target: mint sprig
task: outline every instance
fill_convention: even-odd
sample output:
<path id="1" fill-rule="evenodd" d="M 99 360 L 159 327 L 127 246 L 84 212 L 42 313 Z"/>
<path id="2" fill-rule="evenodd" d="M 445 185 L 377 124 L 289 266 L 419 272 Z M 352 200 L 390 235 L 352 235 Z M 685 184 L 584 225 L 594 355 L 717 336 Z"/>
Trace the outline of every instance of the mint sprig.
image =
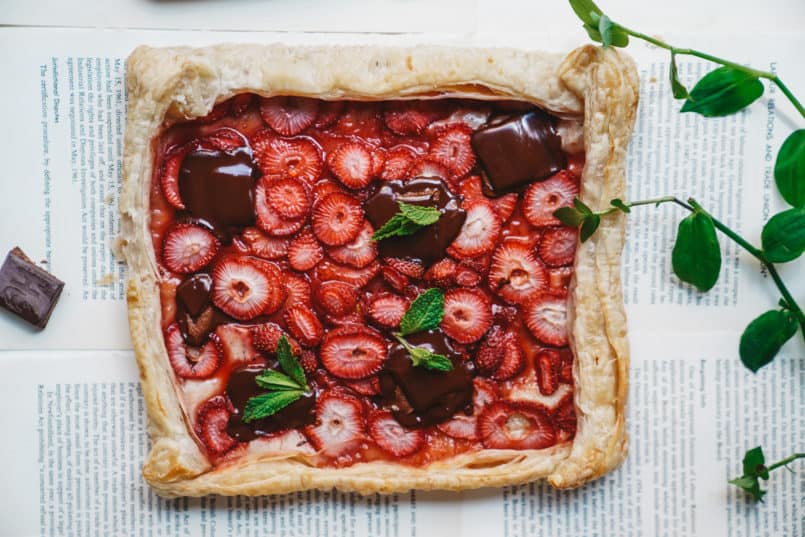
<path id="1" fill-rule="evenodd" d="M 762 448 L 758 446 L 747 451 L 744 456 L 742 463 L 743 471 L 742 475 L 729 481 L 729 483 L 741 488 L 751 496 L 753 500 L 762 502 L 767 491 L 761 489 L 759 479 L 768 480 L 770 472 L 780 467 L 787 467 L 788 464 L 799 458 L 805 458 L 805 453 L 796 453 L 777 462 L 770 465 L 766 466 L 765 459 Z"/>
<path id="2" fill-rule="evenodd" d="M 444 315 L 444 295 L 442 290 L 437 288 L 430 288 L 421 294 L 412 302 L 400 323 L 400 331 L 393 335 L 408 352 L 414 366 L 439 371 L 446 372 L 453 369 L 452 362 L 446 356 L 432 352 L 424 347 L 412 346 L 403 336 L 433 329 L 439 326 Z"/>
<path id="3" fill-rule="evenodd" d="M 398 202 L 398 212 L 379 229 L 374 232 L 372 239 L 378 241 L 392 237 L 399 236 L 405 236 L 413 234 L 423 228 L 433 224 L 438 221 L 441 214 L 438 208 L 432 207 L 409 204 L 402 202 Z"/>
<path id="4" fill-rule="evenodd" d="M 242 419 L 246 423 L 264 418 L 275 414 L 299 399 L 310 389 L 306 381 L 303 368 L 296 357 L 292 353 L 290 345 L 286 336 L 282 336 L 278 343 L 276 351 L 278 362 L 283 372 L 267 369 L 261 372 L 255 379 L 256 384 L 268 392 L 250 398 L 245 405 Z"/>

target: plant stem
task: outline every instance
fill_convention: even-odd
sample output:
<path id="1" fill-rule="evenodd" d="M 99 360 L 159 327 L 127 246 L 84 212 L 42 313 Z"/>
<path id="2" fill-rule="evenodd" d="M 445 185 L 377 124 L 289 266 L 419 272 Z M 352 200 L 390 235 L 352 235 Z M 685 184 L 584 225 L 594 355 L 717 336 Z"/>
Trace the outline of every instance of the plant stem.
<path id="1" fill-rule="evenodd" d="M 689 48 L 678 48 L 646 34 L 632 30 L 617 23 L 612 24 L 632 36 L 650 43 L 660 48 L 667 50 L 676 55 L 688 55 L 707 60 L 757 77 L 766 79 L 773 83 L 783 92 L 802 117 L 805 117 L 805 107 L 793 94 L 777 75 L 771 72 L 758 70 L 718 57 Z"/>
<path id="2" fill-rule="evenodd" d="M 790 463 L 797 459 L 805 458 L 805 453 L 794 453 L 794 454 L 781 460 L 766 467 L 769 472 L 770 472 L 782 466 L 785 466 Z"/>

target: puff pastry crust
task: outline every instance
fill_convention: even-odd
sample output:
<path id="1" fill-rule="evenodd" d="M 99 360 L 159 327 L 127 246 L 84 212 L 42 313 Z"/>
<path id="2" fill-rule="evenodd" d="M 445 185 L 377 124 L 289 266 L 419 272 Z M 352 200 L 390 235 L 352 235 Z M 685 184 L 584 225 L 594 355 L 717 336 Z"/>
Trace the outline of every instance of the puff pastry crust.
<path id="1" fill-rule="evenodd" d="M 625 156 L 638 102 L 638 81 L 632 61 L 621 52 L 585 46 L 564 55 L 501 48 L 491 49 L 440 46 L 408 48 L 375 46 L 290 47 L 282 45 L 225 45 L 202 48 L 137 48 L 128 59 L 128 107 L 121 202 L 122 229 L 120 245 L 130 270 L 127 296 L 131 334 L 141 374 L 142 388 L 150 420 L 149 431 L 153 444 L 142 471 L 146 481 L 163 496 L 234 495 L 259 495 L 317 488 L 370 493 L 386 493 L 411 489 L 461 489 L 516 484 L 544 478 L 560 489 L 580 485 L 617 467 L 626 455 L 628 443 L 625 425 L 629 354 L 619 266 L 626 225 L 622 214 L 603 217 L 599 231 L 576 250 L 575 274 L 569 293 L 569 333 L 574 354 L 575 400 L 578 424 L 574 441 L 541 450 L 486 450 L 463 454 L 419 468 L 376 461 L 343 468 L 318 468 L 297 455 L 267 458 L 252 450 L 235 461 L 214 468 L 196 442 L 176 391 L 160 324 L 161 313 L 157 265 L 149 234 L 149 191 L 153 167 L 152 141 L 166 118 L 205 116 L 216 103 L 246 90 L 263 96 L 297 95 L 328 99 L 385 99 L 455 96 L 484 99 L 514 99 L 532 102 L 559 117 L 582 120 L 585 158 L 580 197 L 592 208 L 602 208 L 625 193 Z"/>

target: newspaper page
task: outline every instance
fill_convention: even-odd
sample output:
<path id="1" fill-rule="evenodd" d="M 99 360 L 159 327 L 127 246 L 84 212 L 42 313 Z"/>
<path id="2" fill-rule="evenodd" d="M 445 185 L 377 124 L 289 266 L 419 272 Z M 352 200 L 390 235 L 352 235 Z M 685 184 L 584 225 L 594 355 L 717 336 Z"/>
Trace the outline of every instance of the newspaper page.
<path id="1" fill-rule="evenodd" d="M 671 276 L 669 256 L 680 211 L 673 207 L 635 209 L 631 215 L 623 268 L 632 353 L 628 415 L 631 453 L 621 468 L 575 491 L 557 491 L 542 483 L 458 493 L 412 492 L 387 496 L 313 492 L 252 498 L 159 499 L 145 484 L 139 472 L 148 448 L 144 407 L 126 323 L 125 270 L 110 248 L 118 229 L 117 208 L 125 111 L 125 57 L 137 44 L 201 44 L 219 40 L 311 42 L 338 41 L 334 36 L 90 30 L 0 28 L 0 47 L 16 53 L 2 58 L 4 72 L 15 73 L 0 88 L 1 102 L 12 103 L 0 151 L 8 173 L 0 182 L 0 199 L 8 200 L 0 216 L 0 252 L 19 244 L 34 258 L 66 281 L 65 292 L 45 333 L 35 333 L 7 315 L 0 316 L 0 401 L 7 410 L 0 421 L 10 440 L 0 445 L 0 455 L 7 462 L 0 485 L 0 536 L 200 535 L 360 536 L 491 535 L 756 536 L 805 535 L 805 482 L 801 473 L 773 472 L 764 504 L 754 504 L 726 481 L 739 473 L 743 451 L 762 443 L 770 461 L 802 449 L 805 441 L 805 346 L 800 336 L 788 344 L 774 362 L 753 376 L 737 359 L 738 338 L 745 323 L 777 302 L 776 291 L 756 263 L 722 239 L 724 262 L 720 283 L 708 295 L 695 292 Z M 665 195 L 692 196 L 749 239 L 757 242 L 763 222 L 783 207 L 771 180 L 773 157 L 786 135 L 803 123 L 771 88 L 747 111 L 728 118 L 709 120 L 681 113 L 667 86 L 668 56 L 638 44 L 628 50 L 637 60 L 642 86 L 637 125 L 629 155 L 630 200 Z M 739 51 L 741 61 L 780 72 L 794 92 L 805 87 L 805 73 L 796 68 L 805 39 L 768 36 Z M 707 70 L 705 63 L 679 59 L 680 76 L 689 85 Z M 801 268 L 783 267 L 793 289 L 805 289 Z M 714 48 L 735 50 L 734 39 L 711 42 Z M 442 37 L 444 42 L 473 43 L 469 37 Z"/>

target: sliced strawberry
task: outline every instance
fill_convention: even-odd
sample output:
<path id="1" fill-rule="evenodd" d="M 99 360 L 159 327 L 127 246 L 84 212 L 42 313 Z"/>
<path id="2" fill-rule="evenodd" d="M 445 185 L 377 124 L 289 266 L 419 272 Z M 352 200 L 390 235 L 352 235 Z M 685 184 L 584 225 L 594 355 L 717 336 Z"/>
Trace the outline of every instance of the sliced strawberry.
<path id="1" fill-rule="evenodd" d="M 380 117 L 379 108 L 380 104 L 371 102 L 361 101 L 352 101 L 345 105 L 345 109 L 338 119 L 337 125 L 333 128 L 337 133 L 349 137 L 353 137 L 374 142 L 379 141 L 383 127 L 382 120 Z"/>
<path id="2" fill-rule="evenodd" d="M 556 434 L 549 417 L 544 408 L 540 405 L 523 402 L 509 402 L 500 401 L 489 404 L 478 417 L 478 434 L 484 446 L 491 449 L 543 449 L 556 443 Z"/>
<path id="3" fill-rule="evenodd" d="M 338 192 L 333 192 L 322 199 L 314 206 L 312 220 L 312 229 L 318 239 L 323 243 L 330 246 L 336 246 L 346 244 L 354 240 L 363 229 L 364 211 L 359 201 L 350 195 Z"/>
<path id="4" fill-rule="evenodd" d="M 369 221 L 365 221 L 362 228 L 354 240 L 342 246 L 334 247 L 328 250 L 328 254 L 334 261 L 358 268 L 362 268 L 373 262 L 377 257 L 377 244 L 372 238 L 374 230 Z"/>
<path id="5" fill-rule="evenodd" d="M 400 273 L 412 279 L 419 279 L 423 277 L 424 272 L 424 268 L 419 261 L 401 258 L 388 257 L 383 259 L 384 263 L 390 266 Z"/>
<path id="6" fill-rule="evenodd" d="M 383 169 L 380 174 L 380 177 L 385 180 L 400 180 L 409 177 L 408 172 L 413 165 L 415 160 L 415 154 L 413 150 L 406 146 L 399 145 L 394 147 L 387 152 L 385 156 L 385 161 Z"/>
<path id="7" fill-rule="evenodd" d="M 433 285 L 444 288 L 448 287 L 454 284 L 457 270 L 457 264 L 453 259 L 445 258 L 435 263 L 425 272 L 424 277 L 425 281 Z"/>
<path id="8" fill-rule="evenodd" d="M 459 343 L 472 343 L 479 340 L 490 327 L 492 322 L 491 303 L 485 294 L 478 289 L 461 289 L 450 289 L 444 296 L 444 315 L 441 325 L 445 334 Z"/>
<path id="9" fill-rule="evenodd" d="M 508 303 L 524 304 L 532 297 L 545 289 L 547 282 L 547 275 L 543 266 L 536 260 L 528 246 L 521 242 L 509 240 L 502 243 L 494 252 L 488 278 L 490 288 L 497 293 Z"/>
<path id="10" fill-rule="evenodd" d="M 518 339 L 512 332 L 509 336 L 505 338 L 502 348 L 502 359 L 496 371 L 492 374 L 492 378 L 499 381 L 511 379 L 519 374 L 523 369 L 525 365 L 525 355 L 521 345 Z"/>
<path id="11" fill-rule="evenodd" d="M 263 272 L 270 283 L 268 295 L 268 302 L 261 313 L 268 316 L 278 310 L 286 300 L 287 290 L 283 280 L 283 273 L 276 264 L 257 258 L 248 258 L 250 262 Z"/>
<path id="12" fill-rule="evenodd" d="M 510 330 L 504 330 L 499 327 L 494 327 L 483 341 L 475 357 L 475 361 L 479 374 L 492 377 L 497 380 L 506 380 L 515 376 L 521 372 L 525 364 L 525 356 L 515 333 Z"/>
<path id="13" fill-rule="evenodd" d="M 293 136 L 308 128 L 315 121 L 318 111 L 318 100 L 309 98 L 284 96 L 261 99 L 260 112 L 263 119 L 275 132 L 285 136 Z"/>
<path id="14" fill-rule="evenodd" d="M 400 322 L 407 311 L 409 306 L 409 301 L 404 297 L 391 293 L 377 293 L 370 300 L 367 312 L 368 316 L 375 322 L 383 327 L 392 328 L 399 326 Z"/>
<path id="15" fill-rule="evenodd" d="M 317 371 L 319 366 L 318 359 L 315 352 L 311 350 L 305 349 L 299 353 L 299 361 L 306 375 L 311 376 Z"/>
<path id="16" fill-rule="evenodd" d="M 568 344 L 567 308 L 567 300 L 547 295 L 533 298 L 525 307 L 525 323 L 535 337 L 546 344 L 554 346 L 563 346 Z"/>
<path id="17" fill-rule="evenodd" d="M 174 323 L 167 328 L 165 339 L 169 360 L 177 376 L 188 379 L 203 379 L 208 378 L 214 374 L 222 363 L 221 357 L 213 341 L 209 341 L 200 348 L 186 347 L 179 325 Z"/>
<path id="18" fill-rule="evenodd" d="M 263 270 L 258 269 L 256 265 L 242 258 L 227 258 L 216 264 L 212 273 L 213 281 L 212 300 L 215 305 L 229 315 L 240 320 L 248 320 L 257 316 L 269 305 L 271 300 L 272 288 L 279 285 L 279 281 L 271 281 Z"/>
<path id="19" fill-rule="evenodd" d="M 395 457 L 407 457 L 419 451 L 425 445 L 425 433 L 420 429 L 407 429 L 396 421 L 388 410 L 377 409 L 370 413 L 368 419 L 368 428 L 370 436 L 380 448 Z"/>
<path id="20" fill-rule="evenodd" d="M 363 287 L 377 275 L 380 269 L 379 263 L 374 262 L 361 269 L 357 269 L 352 267 L 336 264 L 325 260 L 316 266 L 316 278 L 320 281 L 337 280 L 352 284 L 357 287 Z"/>
<path id="21" fill-rule="evenodd" d="M 239 116 L 245 113 L 255 102 L 255 95 L 250 93 L 242 93 L 233 97 L 231 101 L 231 111 L 234 116 Z"/>
<path id="22" fill-rule="evenodd" d="M 451 176 L 449 168 L 439 163 L 429 159 L 420 159 L 413 164 L 409 169 L 407 175 L 409 177 L 424 177 L 439 178 L 445 180 L 449 180 Z"/>
<path id="23" fill-rule="evenodd" d="M 182 162 L 187 154 L 189 148 L 181 148 L 169 154 L 162 166 L 160 174 L 160 183 L 163 195 L 168 203 L 177 209 L 184 210 L 186 207 L 181 198 L 179 187 L 179 174 Z"/>
<path id="24" fill-rule="evenodd" d="M 477 377 L 473 380 L 474 391 L 473 400 L 473 415 L 468 415 L 461 413 L 456 414 L 452 419 L 437 426 L 442 432 L 454 438 L 469 440 L 477 440 L 477 418 L 481 411 L 489 404 L 498 399 L 498 391 L 495 383 L 483 378 Z"/>
<path id="25" fill-rule="evenodd" d="M 451 127 L 459 126 L 463 126 L 473 131 L 486 124 L 492 112 L 490 108 L 480 108 L 475 105 L 471 108 L 459 108 L 453 112 L 446 118 L 432 123 L 427 129 L 427 134 L 437 134 L 442 132 Z"/>
<path id="26" fill-rule="evenodd" d="M 257 228 L 253 227 L 245 228 L 242 234 L 243 239 L 249 248 L 249 253 L 255 256 L 271 260 L 278 260 L 283 258 L 287 255 L 288 247 L 288 240 L 286 239 L 268 236 Z"/>
<path id="27" fill-rule="evenodd" d="M 252 331 L 249 327 L 236 324 L 223 324 L 216 327 L 214 335 L 225 362 L 230 365 L 247 364 L 261 362 L 262 359 L 257 349 L 254 345 Z"/>
<path id="28" fill-rule="evenodd" d="M 322 283 L 316 288 L 314 296 L 317 305 L 328 314 L 337 317 L 342 317 L 354 312 L 357 306 L 357 288 L 349 284 L 339 281 L 327 281 Z"/>
<path id="29" fill-rule="evenodd" d="M 428 157 L 432 160 L 448 168 L 454 177 L 461 177 L 467 174 L 475 164 L 475 154 L 471 146 L 471 130 L 461 126 L 451 127 L 440 133 L 438 137 L 431 145 Z"/>
<path id="30" fill-rule="evenodd" d="M 344 193 L 342 186 L 334 180 L 330 179 L 322 179 L 315 184 L 314 189 L 314 199 L 321 200 L 329 194 L 335 192 L 339 192 Z"/>
<path id="31" fill-rule="evenodd" d="M 288 249 L 288 261 L 292 269 L 302 272 L 306 272 L 316 266 L 324 257 L 323 249 L 310 230 L 306 229 L 294 238 L 291 242 Z"/>
<path id="32" fill-rule="evenodd" d="M 267 198 L 267 188 L 269 179 L 263 178 L 258 182 L 255 192 L 255 208 L 257 216 L 257 223 L 258 227 L 270 235 L 277 237 L 283 237 L 291 235 L 299 231 L 305 224 L 305 218 L 285 219 L 272 207 Z"/>
<path id="33" fill-rule="evenodd" d="M 162 258 L 165 265 L 171 271 L 183 274 L 192 273 L 206 266 L 217 254 L 220 244 L 214 235 L 206 229 L 192 224 L 178 224 L 169 230 L 164 239 L 163 244 Z"/>
<path id="34" fill-rule="evenodd" d="M 459 264 L 456 272 L 456 276 L 455 280 L 457 285 L 464 287 L 475 287 L 482 281 L 482 275 L 471 266 L 463 262 L 467 260 L 463 260 Z"/>
<path id="35" fill-rule="evenodd" d="M 241 133 L 234 129 L 226 127 L 218 129 L 200 139 L 198 145 L 202 148 L 223 151 L 229 151 L 246 145 L 247 141 Z"/>
<path id="36" fill-rule="evenodd" d="M 525 219 L 533 226 L 553 226 L 560 225 L 560 221 L 552 215 L 558 208 L 572 205 L 574 197 L 578 195 L 579 189 L 577 180 L 567 171 L 563 170 L 543 182 L 535 182 L 526 190 L 523 200 L 523 211 Z"/>
<path id="37" fill-rule="evenodd" d="M 560 355 L 559 380 L 563 383 L 570 384 L 574 384 L 573 371 L 573 359 L 574 359 L 572 351 L 568 348 L 564 348 L 559 351 Z"/>
<path id="38" fill-rule="evenodd" d="M 256 133 L 251 140 L 254 156 L 264 176 L 271 178 L 296 178 L 311 184 L 320 177 L 322 170 L 322 158 L 319 150 L 313 142 L 305 138 L 287 139 L 278 138 L 269 131 L 264 129 Z"/>
<path id="39" fill-rule="evenodd" d="M 270 353 L 275 353 L 280 340 L 283 336 L 288 337 L 285 331 L 278 325 L 272 322 L 266 322 L 260 324 L 254 325 L 250 327 L 253 345 L 258 350 Z M 292 352 L 299 352 L 298 344 L 296 344 L 296 350 L 293 349 L 295 341 L 291 344 L 292 348 Z M 292 338 L 288 341 L 293 341 Z"/>
<path id="40" fill-rule="evenodd" d="M 543 234 L 539 243 L 538 252 L 541 259 L 548 265 L 554 267 L 563 265 L 567 265 L 573 262 L 578 239 L 578 232 L 576 229 L 567 227 L 559 227 L 546 230 Z"/>
<path id="41" fill-rule="evenodd" d="M 459 194 L 467 201 L 475 199 L 485 199 L 486 197 L 482 190 L 482 186 L 480 177 L 476 175 L 471 175 L 462 181 L 459 186 Z"/>
<path id="42" fill-rule="evenodd" d="M 547 292 L 558 297 L 566 297 L 568 292 L 573 273 L 572 267 L 560 267 L 558 268 L 553 268 L 548 270 L 548 275 L 549 285 Z"/>
<path id="43" fill-rule="evenodd" d="M 309 307 L 312 305 L 311 298 L 311 285 L 305 276 L 289 272 L 287 272 L 283 275 L 287 292 L 286 305 L 301 304 Z"/>
<path id="44" fill-rule="evenodd" d="M 564 436 L 568 439 L 572 438 L 575 434 L 577 429 L 577 414 L 573 394 L 569 393 L 568 395 L 564 396 L 554 411 L 552 418 L 554 423 L 560 430 L 560 436 Z M 564 435 L 561 434 L 563 431 Z"/>
<path id="45" fill-rule="evenodd" d="M 403 294 L 410 283 L 410 279 L 406 276 L 390 266 L 383 266 L 381 269 L 381 273 L 384 280 L 392 289 Z"/>
<path id="46" fill-rule="evenodd" d="M 289 332 L 302 344 L 308 346 L 315 346 L 319 344 L 324 333 L 324 328 L 316 315 L 311 309 L 304 305 L 300 304 L 292 304 L 285 310 L 285 318 Z"/>
<path id="47" fill-rule="evenodd" d="M 432 121 L 437 117 L 434 106 L 430 102 L 424 101 L 398 101 L 386 103 L 386 108 L 383 114 L 384 122 L 387 128 L 396 134 L 403 136 L 416 135 L 421 134 L 428 125 Z"/>
<path id="48" fill-rule="evenodd" d="M 344 384 L 359 395 L 369 397 L 377 395 L 380 393 L 380 384 L 378 376 L 374 375 L 363 379 L 343 381 Z"/>
<path id="49" fill-rule="evenodd" d="M 462 204 L 466 212 L 466 219 L 459 234 L 448 249 L 449 254 L 459 258 L 474 257 L 488 253 L 494 249 L 501 230 L 500 220 L 490 204 L 486 200 L 471 200 Z"/>
<path id="50" fill-rule="evenodd" d="M 337 121 L 344 107 L 344 101 L 319 101 L 319 108 L 318 115 L 315 120 L 314 125 L 316 128 L 323 129 L 329 127 Z"/>
<path id="51" fill-rule="evenodd" d="M 195 432 L 208 451 L 214 455 L 219 456 L 224 454 L 237 444 L 237 440 L 231 437 L 226 430 L 230 416 L 234 409 L 228 399 L 222 395 L 215 395 L 197 409 Z"/>
<path id="52" fill-rule="evenodd" d="M 371 153 L 372 160 L 371 177 L 379 177 L 383 170 L 385 166 L 386 153 L 384 148 L 379 147 L 377 148 L 372 148 Z"/>
<path id="53" fill-rule="evenodd" d="M 539 389 L 542 394 L 548 396 L 552 395 L 557 389 L 559 385 L 559 375 L 560 359 L 559 352 L 554 349 L 543 349 L 536 355 L 537 378 Z"/>
<path id="54" fill-rule="evenodd" d="M 366 146 L 360 143 L 354 142 L 346 142 L 339 146 L 327 156 L 327 162 L 328 166 L 335 176 L 347 187 L 353 189 L 359 189 L 368 185 L 372 179 L 372 154 Z"/>
<path id="55" fill-rule="evenodd" d="M 331 374 L 344 379 L 361 379 L 378 372 L 387 356 L 387 343 L 379 333 L 365 326 L 354 325 L 341 327 L 331 331 L 325 336 L 320 348 L 320 357 L 322 364 Z"/>
<path id="56" fill-rule="evenodd" d="M 310 196 L 307 185 L 298 179 L 286 178 L 276 178 L 268 182 L 266 186 L 266 197 L 268 202 L 272 207 L 282 218 L 289 219 L 293 219 L 300 218 L 307 215 L 310 209 L 311 203 Z"/>
<path id="57" fill-rule="evenodd" d="M 502 223 L 508 221 L 516 208 L 518 200 L 518 195 L 514 193 L 510 193 L 491 200 L 492 206 Z"/>
<path id="58" fill-rule="evenodd" d="M 333 458 L 346 455 L 359 449 L 365 438 L 365 421 L 362 403 L 356 398 L 337 391 L 330 390 L 324 392 L 318 397 L 316 405 L 316 424 L 305 428 L 305 433 L 313 446 L 324 455 Z"/>

